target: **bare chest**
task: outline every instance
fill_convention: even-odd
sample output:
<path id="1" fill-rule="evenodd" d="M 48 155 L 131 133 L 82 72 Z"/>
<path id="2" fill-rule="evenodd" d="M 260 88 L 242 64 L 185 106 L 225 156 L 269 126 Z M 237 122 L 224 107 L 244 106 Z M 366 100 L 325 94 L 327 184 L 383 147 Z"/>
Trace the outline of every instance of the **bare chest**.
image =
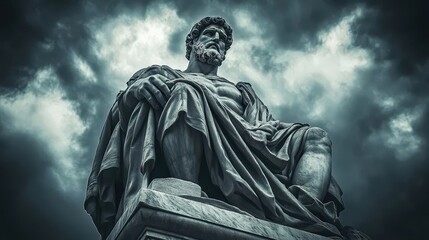
<path id="1" fill-rule="evenodd" d="M 223 103 L 230 108 L 241 115 L 243 113 L 243 109 L 242 96 L 240 91 L 236 87 L 233 83 L 227 82 L 223 80 L 218 80 L 214 78 L 210 79 L 202 76 L 189 74 L 185 77 L 188 79 L 196 82 L 200 85 L 205 87 L 207 89 L 213 94 Z"/>

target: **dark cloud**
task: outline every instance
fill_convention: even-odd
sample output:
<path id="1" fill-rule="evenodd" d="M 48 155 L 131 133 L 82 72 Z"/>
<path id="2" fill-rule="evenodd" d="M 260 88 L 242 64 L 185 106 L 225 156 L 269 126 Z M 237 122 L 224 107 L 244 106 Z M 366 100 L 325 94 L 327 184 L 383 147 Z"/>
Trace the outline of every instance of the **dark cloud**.
<path id="1" fill-rule="evenodd" d="M 386 146 L 386 141 L 393 140 L 382 137 L 370 142 L 372 136 L 381 134 L 390 121 L 409 109 L 400 102 L 390 110 L 383 109 L 374 99 L 373 94 L 364 87 L 359 91 L 355 92 L 354 97 L 344 105 L 344 112 L 339 116 L 345 124 L 338 129 L 330 129 L 334 142 L 338 143 L 334 153 L 337 169 L 336 173 L 339 178 L 343 179 L 342 184 L 345 189 L 350 189 L 346 192 L 345 199 L 347 206 L 344 214 L 345 220 L 358 226 L 376 239 L 418 239 L 422 236 L 416 230 L 424 226 L 425 214 L 416 213 L 416 204 L 418 204 L 421 212 L 425 212 L 429 209 L 427 205 L 421 204 L 420 199 L 428 199 L 423 186 L 429 183 L 427 177 L 429 166 L 426 160 L 427 156 L 424 152 L 426 145 L 425 141 L 422 142 L 418 152 L 407 154 L 404 146 L 397 145 L 398 150 Z M 364 85 L 384 91 L 384 85 L 370 84 L 373 79 L 368 79 Z M 401 91 L 397 91 L 395 96 L 409 98 Z M 394 151 L 400 151 L 405 153 L 404 157 L 397 156 Z M 414 129 L 417 138 L 422 132 L 417 129 Z M 416 178 L 420 181 L 416 186 Z M 350 178 L 358 179 L 352 182 Z M 401 229 L 400 233 L 395 229 Z M 385 83 L 391 80 L 386 79 Z M 406 138 L 408 136 L 398 136 Z"/>
<path id="2" fill-rule="evenodd" d="M 175 4 L 179 16 L 183 17 L 193 24 L 202 18 L 208 15 L 218 15 L 224 17 L 233 28 L 234 34 L 245 38 L 248 34 L 245 29 L 237 28 L 235 16 L 237 10 L 245 10 L 251 13 L 252 20 L 264 27 L 261 30 L 269 37 L 273 39 L 273 44 L 281 48 L 294 48 L 298 49 L 309 44 L 317 44 L 318 40 L 317 36 L 318 32 L 336 23 L 358 5 L 352 1 L 300 1 L 298 2 L 289 0 L 285 1 L 242 1 L 244 0 L 232 1 L 228 0 L 222 1 L 197 1 L 167 1 Z M 183 47 L 182 41 L 173 43 L 176 49 Z"/>
<path id="3" fill-rule="evenodd" d="M 423 239 L 423 230 L 428 223 L 426 217 L 429 211 L 429 207 L 426 203 L 429 197 L 425 190 L 428 183 L 429 166 L 427 150 L 429 129 L 426 124 L 429 120 L 427 105 L 429 101 L 428 95 L 429 89 L 428 80 L 429 66 L 428 62 L 429 52 L 429 32 L 428 3 L 424 1 L 416 1 L 411 4 L 401 1 L 367 1 L 365 5 L 366 10 L 363 17 L 357 20 L 354 24 L 355 43 L 372 51 L 375 61 L 374 68 L 360 77 L 364 80 L 360 94 L 355 93 L 355 98 L 347 107 L 350 111 L 348 121 L 359 120 L 356 124 L 360 125 L 357 141 L 350 141 L 347 143 L 358 147 L 372 133 L 384 127 L 388 121 L 400 114 L 406 114 L 413 110 L 419 112 L 420 116 L 412 125 L 415 135 L 422 141 L 419 150 L 416 154 L 398 159 L 391 150 L 384 147 L 382 142 L 363 145 L 358 153 L 366 152 L 362 157 L 349 160 L 339 168 L 344 172 L 358 172 L 364 179 L 364 187 L 358 192 L 350 191 L 350 195 L 345 198 L 352 210 L 360 209 L 361 218 L 357 211 L 346 213 L 348 219 L 360 218 L 360 226 L 368 231 L 376 239 Z M 382 109 L 374 103 L 374 90 L 377 97 L 389 97 L 395 100 L 396 104 L 389 110 Z M 340 153 L 346 159 L 352 156 L 348 151 Z M 355 137 L 356 131 L 349 134 Z M 349 164 L 355 161 L 359 163 Z"/>
<path id="4" fill-rule="evenodd" d="M 429 47 L 427 43 L 429 40 L 429 31 L 427 27 L 429 24 L 428 12 L 429 6 L 429 2 L 425 1 L 414 1 L 412 4 L 404 1 L 366 1 L 367 11 L 364 18 L 356 23 L 356 42 L 361 45 L 372 49 L 380 60 L 392 60 L 401 74 L 411 74 L 427 63 L 429 54 Z"/>
<path id="5" fill-rule="evenodd" d="M 0 151 L 2 171 L 0 175 L 0 189 L 2 189 L 2 196 L 0 200 L 0 210 L 2 214 L 0 219 L 2 239 L 96 239 L 96 235 L 90 221 L 82 211 L 81 199 L 83 198 L 82 194 L 63 193 L 55 183 L 57 181 L 52 174 L 53 163 L 55 160 L 46 149 L 45 143 L 41 142 L 31 133 L 21 132 L 10 127 L 9 117 L 0 111 Z"/>
<path id="6" fill-rule="evenodd" d="M 376 239 L 420 239 L 428 222 L 429 209 L 426 203 L 428 199 L 425 190 L 428 184 L 429 166 L 427 153 L 429 134 L 428 86 L 429 82 L 429 31 L 428 4 L 425 0 L 409 3 L 398 1 L 367 1 L 359 4 L 349 1 L 165 1 L 161 2 L 176 9 L 178 15 L 186 21 L 187 27 L 177 29 L 170 39 L 169 49 L 174 53 L 184 52 L 184 39 L 192 24 L 208 15 L 223 15 L 234 28 L 235 37 L 247 38 L 250 32 L 239 28 L 234 15 L 238 9 L 247 11 L 272 41 L 272 47 L 280 51 L 288 49 L 302 50 L 310 45 L 317 46 L 319 32 L 336 24 L 358 6 L 363 9 L 363 16 L 355 20 L 352 28 L 355 46 L 366 48 L 374 58 L 372 67 L 359 74 L 356 87 L 333 114 L 319 119 L 312 119 L 309 114 L 317 99 L 327 91 L 322 84 L 310 86 L 308 92 L 298 103 L 308 103 L 304 106 L 284 105 L 274 109 L 281 114 L 276 118 L 290 122 L 304 122 L 323 127 L 335 122 L 335 126 L 327 129 L 334 143 L 334 174 L 342 186 L 345 193 L 346 210 L 342 215 L 345 224 L 355 225 Z M 0 4 L 0 65 L 0 93 L 3 98 L 13 99 L 34 80 L 37 71 L 49 66 L 57 76 L 61 88 L 87 127 L 78 140 L 83 152 L 82 159 L 76 159 L 76 166 L 84 172 L 89 172 L 91 161 L 104 118 L 116 94 L 107 84 L 108 60 L 98 58 L 93 50 L 94 37 L 87 24 L 93 21 L 100 24 L 121 14 L 145 16 L 147 11 L 160 3 L 153 1 L 99 1 L 5 1 Z M 0 177 L 2 191 L 0 227 L 1 239 L 96 239 L 97 235 L 94 227 L 82 207 L 85 188 L 85 181 L 77 183 L 82 187 L 81 192 L 64 192 L 53 174 L 55 159 L 35 133 L 24 132 L 13 127 L 13 119 L 4 112 L 0 112 L 0 151 L 2 170 Z M 371 137 L 387 130 L 391 121 L 399 116 L 414 111 L 419 112 L 419 116 L 412 123 L 413 134 L 422 141 L 417 153 L 401 159 L 382 141 L 372 141 Z M 256 66 L 261 72 L 278 71 L 273 66 L 273 52 L 253 47 L 251 55 L 254 62 L 262 62 Z M 85 61 L 97 77 L 97 81 L 89 81 L 77 71 L 74 60 L 76 56 Z M 379 98 L 390 98 L 394 100 L 394 105 L 387 109 L 380 106 Z M 256 86 L 257 93 L 265 90 Z"/>
<path id="7" fill-rule="evenodd" d="M 1 73 L 2 76 L 1 85 L 3 91 L 4 87 L 19 88 L 25 87 L 37 67 L 49 63 L 53 58 L 48 55 L 53 51 L 46 51 L 51 47 L 55 50 L 59 47 L 65 47 L 65 43 L 62 38 L 62 28 L 59 21 L 63 16 L 68 16 L 79 11 L 80 2 L 73 3 L 59 2 L 54 1 L 50 2 L 36 1 L 29 2 L 11 1 L 6 1 L 2 3 L 1 11 L 1 35 L 3 36 L 1 40 L 1 66 L 2 64 Z"/>
<path id="8" fill-rule="evenodd" d="M 318 41 L 317 36 L 318 32 L 336 23 L 353 9 L 357 5 L 350 2 L 352 1 L 298 1 L 269 1 L 266 3 L 259 3 L 263 6 L 258 7 L 253 5 L 249 6 L 257 15 L 259 20 L 266 26 L 266 34 L 273 35 L 275 42 L 279 46 L 285 48 L 301 48 L 308 44 L 317 44 Z"/>
<path id="9" fill-rule="evenodd" d="M 72 58 L 72 53 L 76 54 L 87 61 L 97 76 L 101 77 L 102 63 L 96 60 L 90 48 L 91 36 L 85 26 L 88 17 L 85 5 L 79 2 L 37 1 L 6 1 L 1 3 L 1 19 L 0 72 L 1 76 L 0 89 L 3 98 L 13 99 L 35 79 L 37 71 L 46 67 L 51 67 L 57 76 L 62 89 L 74 105 L 80 116 L 88 125 L 88 130 L 81 137 L 81 144 L 84 149 L 83 159 L 76 159 L 76 163 L 83 170 L 89 168 L 101 122 L 110 104 L 102 99 L 112 99 L 102 81 L 98 84 L 82 84 L 82 77 L 77 73 Z M 82 190 L 78 192 L 62 189 L 53 173 L 54 165 L 57 160 L 52 156 L 45 143 L 38 138 L 39 132 L 29 133 L 14 128 L 12 118 L 1 111 L 0 116 L 0 152 L 2 168 L 1 181 L 2 196 L 0 206 L 2 214 L 0 231 L 2 239 L 97 239 L 97 234 L 90 219 L 83 210 L 85 182 L 78 183 Z M 92 107 L 103 112 L 92 117 Z"/>

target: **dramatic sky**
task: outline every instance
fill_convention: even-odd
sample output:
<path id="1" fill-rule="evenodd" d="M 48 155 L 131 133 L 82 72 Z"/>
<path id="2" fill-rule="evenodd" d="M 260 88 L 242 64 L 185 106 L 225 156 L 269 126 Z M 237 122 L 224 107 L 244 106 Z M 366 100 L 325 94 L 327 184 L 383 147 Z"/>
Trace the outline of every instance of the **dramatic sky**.
<path id="1" fill-rule="evenodd" d="M 97 239 L 98 235 L 83 207 L 87 179 L 103 121 L 119 90 L 124 89 L 130 76 L 139 69 L 154 64 L 165 64 L 177 69 L 186 68 L 184 39 L 193 24 L 204 16 L 219 15 L 227 19 L 234 31 L 234 43 L 218 73 L 234 82 L 249 81 L 277 119 L 287 122 L 304 122 L 325 128 L 333 139 L 333 174 L 342 187 L 346 209 L 341 215 L 344 224 L 354 226 L 376 239 L 420 239 L 427 231 L 429 224 L 428 190 L 429 178 L 428 142 L 429 138 L 429 5 L 427 1 L 275 1 L 136 1 L 118 3 L 114 1 L 23 1 L 13 0 L 0 3 L 0 218 L 0 239 Z"/>

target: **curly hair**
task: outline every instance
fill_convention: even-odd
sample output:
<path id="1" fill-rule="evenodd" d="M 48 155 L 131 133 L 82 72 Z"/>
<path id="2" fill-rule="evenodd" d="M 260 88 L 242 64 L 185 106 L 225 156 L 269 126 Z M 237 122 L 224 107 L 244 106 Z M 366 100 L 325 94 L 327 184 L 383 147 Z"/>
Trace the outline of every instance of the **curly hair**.
<path id="1" fill-rule="evenodd" d="M 218 25 L 224 28 L 225 31 L 227 36 L 227 39 L 225 43 L 225 55 L 227 50 L 231 47 L 233 41 L 232 32 L 232 28 L 226 22 L 224 18 L 220 17 L 205 17 L 195 24 L 192 28 L 189 34 L 187 35 L 185 43 L 186 43 L 186 55 L 185 55 L 188 60 L 190 59 L 190 56 L 194 39 L 198 38 L 201 32 L 208 26 L 212 24 Z"/>

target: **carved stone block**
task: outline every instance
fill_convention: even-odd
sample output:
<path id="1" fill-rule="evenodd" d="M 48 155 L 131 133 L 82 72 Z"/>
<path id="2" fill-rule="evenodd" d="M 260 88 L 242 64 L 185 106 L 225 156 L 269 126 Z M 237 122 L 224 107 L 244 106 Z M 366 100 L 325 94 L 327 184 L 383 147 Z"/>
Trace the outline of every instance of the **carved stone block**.
<path id="1" fill-rule="evenodd" d="M 224 239 L 291 239 L 321 240 L 329 238 L 320 236 L 300 230 L 281 225 L 258 219 L 248 215 L 224 209 L 204 203 L 165 193 L 148 189 L 143 189 L 140 193 L 139 197 L 135 200 L 132 207 L 128 208 L 119 220 L 108 238 L 109 240 L 152 239 L 169 239 L 176 240 L 205 239 L 209 240 Z"/>

